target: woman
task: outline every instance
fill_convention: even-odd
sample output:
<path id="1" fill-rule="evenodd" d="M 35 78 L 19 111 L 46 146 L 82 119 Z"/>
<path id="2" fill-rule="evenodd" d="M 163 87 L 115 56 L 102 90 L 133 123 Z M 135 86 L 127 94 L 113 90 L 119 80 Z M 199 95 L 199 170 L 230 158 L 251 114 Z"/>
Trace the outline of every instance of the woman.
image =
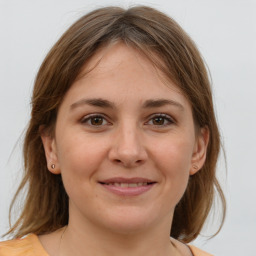
<path id="1" fill-rule="evenodd" d="M 216 164 L 220 147 L 220 138 L 215 118 L 208 75 L 200 55 L 193 42 L 175 21 L 158 11 L 148 7 L 136 7 L 126 10 L 116 7 L 100 8 L 87 14 L 70 27 L 49 52 L 38 73 L 35 83 L 32 99 L 32 112 L 24 143 L 25 174 L 15 198 L 28 185 L 28 190 L 23 210 L 19 218 L 9 231 L 17 239 L 0 244 L 0 255 L 62 255 L 184 255 L 210 255 L 188 244 L 198 236 L 208 215 L 217 191 L 222 201 L 224 220 L 225 200 L 216 176 Z"/>

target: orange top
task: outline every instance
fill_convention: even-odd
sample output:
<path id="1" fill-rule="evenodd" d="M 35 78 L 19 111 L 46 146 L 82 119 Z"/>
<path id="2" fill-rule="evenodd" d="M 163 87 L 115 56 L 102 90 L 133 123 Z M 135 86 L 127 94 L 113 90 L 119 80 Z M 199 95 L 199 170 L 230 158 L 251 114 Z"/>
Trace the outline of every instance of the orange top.
<path id="1" fill-rule="evenodd" d="M 38 238 L 35 234 L 30 234 L 24 238 L 20 239 L 11 240 L 3 242 L 0 242 L 0 256 L 49 256 L 48 254 L 43 247 Z M 195 247 L 196 246 L 188 245 L 191 250 L 194 256 L 213 256 Z"/>
<path id="2" fill-rule="evenodd" d="M 190 245 L 188 245 L 190 249 L 191 250 L 193 255 L 196 256 L 213 256 L 213 255 L 206 252 L 194 246 Z M 1 253 L 0 255 L 1 256 Z"/>

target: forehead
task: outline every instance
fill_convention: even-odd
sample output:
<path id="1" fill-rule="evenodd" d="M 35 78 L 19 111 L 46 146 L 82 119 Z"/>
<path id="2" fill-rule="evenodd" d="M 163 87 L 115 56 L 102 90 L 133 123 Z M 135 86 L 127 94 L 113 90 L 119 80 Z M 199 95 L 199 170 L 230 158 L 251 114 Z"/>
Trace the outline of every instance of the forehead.
<path id="1" fill-rule="evenodd" d="M 88 62 L 84 66 L 81 72 L 71 87 L 67 94 L 68 98 L 72 98 L 72 96 L 76 98 L 83 97 L 95 97 L 102 98 L 107 97 L 112 101 L 121 102 L 130 96 L 135 100 L 135 96 L 142 102 L 146 100 L 154 98 L 173 97 L 183 102 L 185 101 L 184 97 L 178 87 L 171 81 L 167 79 L 159 69 L 143 54 L 134 48 L 119 42 L 114 44 L 110 44 L 98 50 Z"/>
<path id="2" fill-rule="evenodd" d="M 129 45 L 127 45 L 121 42 L 113 42 L 115 43 L 110 43 L 99 48 L 89 60 L 87 60 L 82 70 L 78 76 L 78 80 L 86 76 L 86 77 L 97 76 L 101 74 L 104 75 L 104 72 L 120 71 L 125 65 L 131 62 L 139 64 L 141 68 L 145 67 L 145 63 L 150 62 L 146 55 L 144 55 L 135 48 Z M 152 68 L 154 66 L 152 61 Z"/>
<path id="3" fill-rule="evenodd" d="M 114 42 L 116 43 L 111 43 L 100 48 L 86 63 L 74 83 L 77 84 L 83 81 L 111 78 L 113 81 L 119 77 L 121 73 L 133 74 L 133 77 L 127 77 L 126 81 L 130 81 L 138 79 L 138 74 L 140 79 L 155 81 L 157 80 L 161 80 L 161 83 L 174 90 L 181 93 L 181 91 L 178 86 L 173 83 L 157 66 L 165 66 L 164 62 L 153 52 L 146 54 L 131 46 L 125 44 L 121 42 Z"/>

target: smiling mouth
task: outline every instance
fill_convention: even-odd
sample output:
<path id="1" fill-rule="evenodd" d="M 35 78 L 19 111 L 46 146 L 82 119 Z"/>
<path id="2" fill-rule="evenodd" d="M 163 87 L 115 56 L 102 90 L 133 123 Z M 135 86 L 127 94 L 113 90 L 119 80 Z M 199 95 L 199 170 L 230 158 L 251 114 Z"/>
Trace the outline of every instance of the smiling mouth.
<path id="1" fill-rule="evenodd" d="M 152 189 L 157 182 L 148 179 L 140 178 L 133 178 L 129 179 L 125 178 L 111 178 L 113 179 L 103 180 L 105 181 L 100 181 L 99 184 L 103 186 L 106 190 L 119 196 L 138 196 Z"/>
<path id="2" fill-rule="evenodd" d="M 156 182 L 147 182 L 131 183 L 126 183 L 112 182 L 108 183 L 100 182 L 101 184 L 111 186 L 126 188 L 130 188 L 139 187 L 151 185 L 155 183 Z"/>

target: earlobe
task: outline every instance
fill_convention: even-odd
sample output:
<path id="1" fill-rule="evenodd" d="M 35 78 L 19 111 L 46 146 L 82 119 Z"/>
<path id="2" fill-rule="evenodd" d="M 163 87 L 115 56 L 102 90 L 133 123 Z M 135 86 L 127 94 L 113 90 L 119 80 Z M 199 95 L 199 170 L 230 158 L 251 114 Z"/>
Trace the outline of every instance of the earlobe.
<path id="1" fill-rule="evenodd" d="M 192 158 L 190 171 L 190 175 L 193 175 L 199 171 L 203 166 L 205 162 L 207 153 L 207 148 L 209 140 L 209 131 L 208 127 L 204 127 L 202 128 L 201 128 L 196 139 L 196 141 L 194 149 Z"/>
<path id="2" fill-rule="evenodd" d="M 55 138 L 54 138 L 48 134 L 41 132 L 41 137 L 45 153 L 47 164 L 48 169 L 51 173 L 56 174 L 60 174 L 60 170 L 58 161 L 56 143 Z"/>

